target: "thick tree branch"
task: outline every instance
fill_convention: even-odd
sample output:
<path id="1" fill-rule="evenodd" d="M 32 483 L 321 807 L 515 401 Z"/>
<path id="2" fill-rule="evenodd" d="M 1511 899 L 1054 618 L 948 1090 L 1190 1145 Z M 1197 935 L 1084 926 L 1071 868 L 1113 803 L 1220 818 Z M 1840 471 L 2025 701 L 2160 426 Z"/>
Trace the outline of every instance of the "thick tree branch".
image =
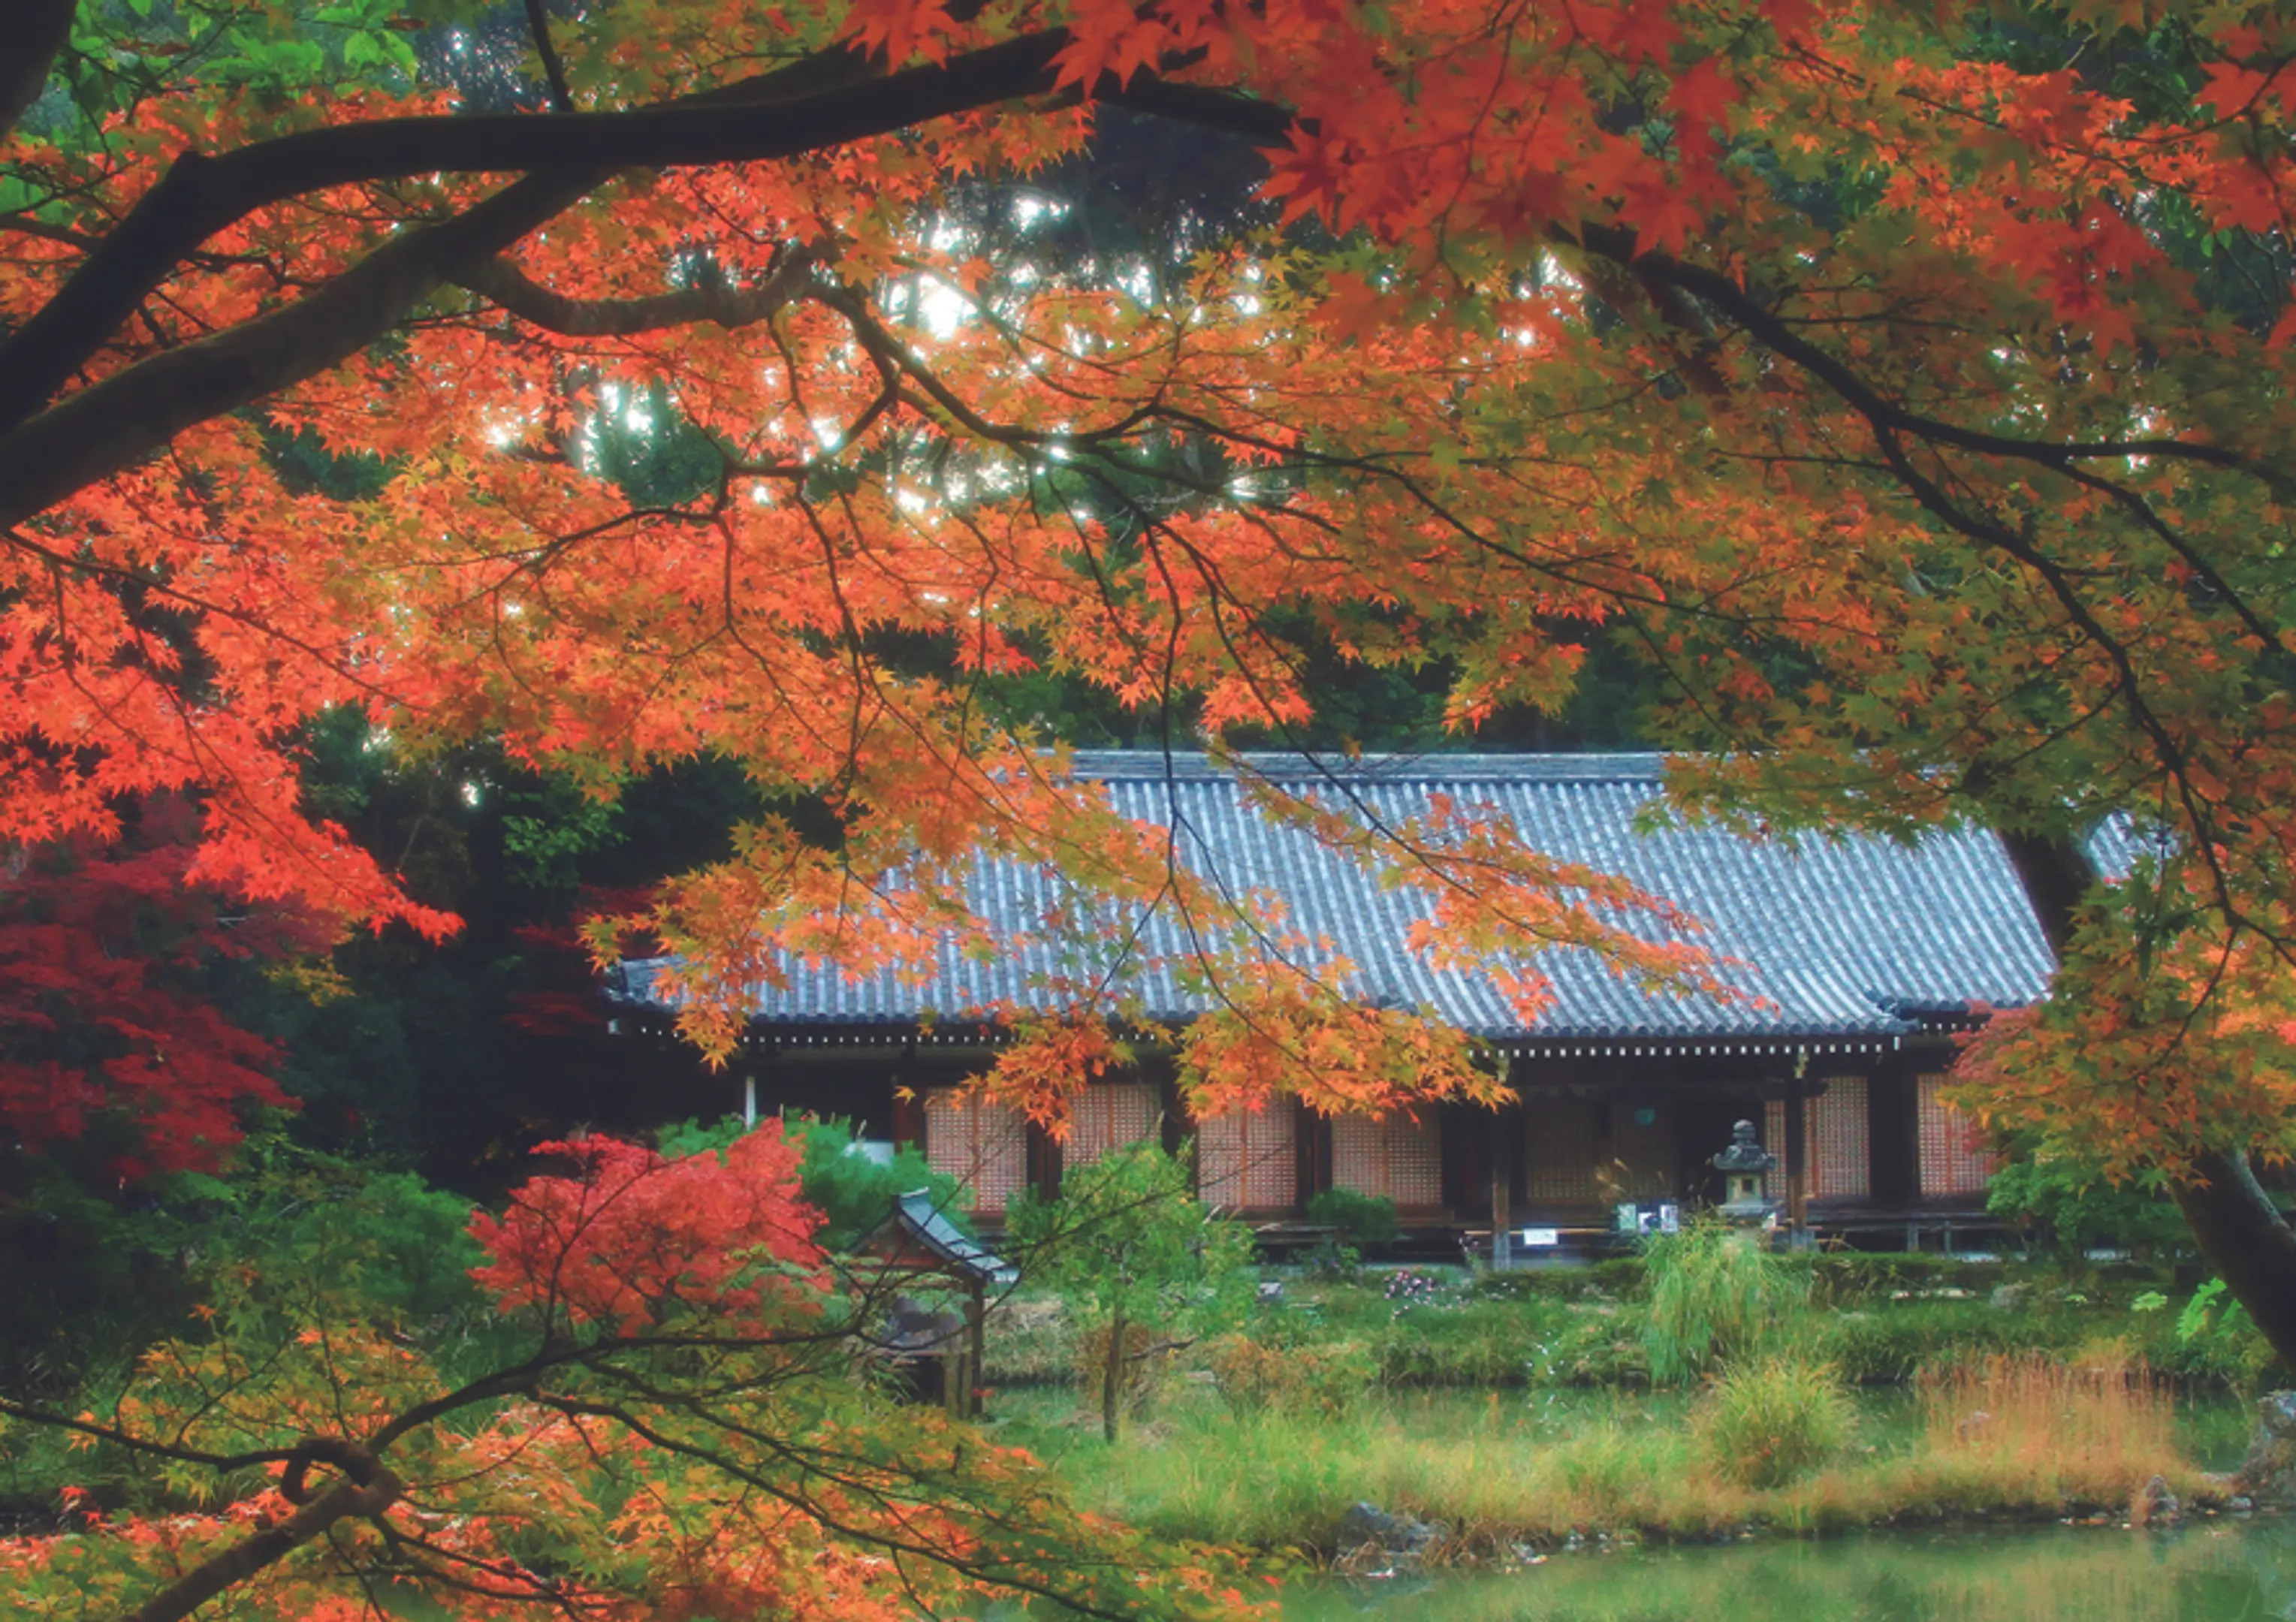
<path id="1" fill-rule="evenodd" d="M 824 63 L 830 88 L 814 90 L 823 73 L 808 71 L 788 96 L 788 70 L 689 101 L 623 112 L 388 119 L 300 132 L 214 158 L 186 153 L 82 264 L 62 288 L 0 348 L 0 432 L 23 423 L 61 389 L 111 332 L 210 234 L 262 208 L 329 187 L 429 174 L 529 172 L 524 184 L 545 187 L 567 207 L 613 168 L 702 165 L 789 158 L 1048 89 L 1050 60 L 1068 41 L 1056 32 L 1022 37 L 929 67 L 847 83 L 857 55 L 842 51 L 798 65 Z"/>
<path id="2" fill-rule="evenodd" d="M 2171 1185 L 2171 1193 L 2207 1262 L 2248 1313 L 2284 1364 L 2296 1365 L 2296 1233 L 2259 1183 L 2245 1155 L 2209 1150 L 2196 1156 L 2185 1178 Z"/>
<path id="3" fill-rule="evenodd" d="M 516 182 L 455 219 L 400 233 L 325 286 L 291 305 L 195 343 L 152 356 L 72 395 L 0 440 L 0 527 L 13 526 L 103 478 L 134 466 L 186 430 L 340 365 L 386 334 L 459 268 L 502 250 L 562 210 L 604 177 L 601 172 L 561 173 Z"/>
<path id="4" fill-rule="evenodd" d="M 1128 86 L 1103 90 L 1099 99 L 1137 113 L 1251 138 L 1272 146 L 1285 143 L 1295 127 L 1312 133 L 1317 121 L 1299 119 L 1289 107 L 1211 86 L 1177 83 L 1144 74 L 1136 76 Z"/>
<path id="5" fill-rule="evenodd" d="M 42 94 L 55 58 L 67 41 L 77 0 L 18 0 L 4 28 L 0 29 L 0 142 L 4 142 L 22 116 Z"/>
<path id="6" fill-rule="evenodd" d="M 521 319 L 549 332 L 577 338 L 625 337 L 678 325 L 709 323 L 730 330 L 770 318 L 793 299 L 812 273 L 815 258 L 808 250 L 795 253 L 764 283 L 750 288 L 697 287 L 663 294 L 621 299 L 585 300 L 555 294 L 501 258 L 490 258 L 456 273 L 452 279 Z"/>
<path id="7" fill-rule="evenodd" d="M 281 1485 L 282 1495 L 299 1505 L 295 1513 L 209 1558 L 125 1617 L 122 1622 L 180 1622 L 202 1605 L 324 1534 L 342 1520 L 380 1515 L 397 1501 L 402 1491 L 401 1482 L 366 1450 L 333 1438 L 314 1438 L 298 1450 Z M 313 1498 L 307 1495 L 302 1482 L 310 1463 L 332 1464 L 350 1478 Z"/>
<path id="8" fill-rule="evenodd" d="M 2079 904 L 2097 876 L 2084 850 L 2070 840 L 2031 833 L 2003 832 L 2001 838 L 2053 954 L 2062 961 L 2071 937 Z"/>

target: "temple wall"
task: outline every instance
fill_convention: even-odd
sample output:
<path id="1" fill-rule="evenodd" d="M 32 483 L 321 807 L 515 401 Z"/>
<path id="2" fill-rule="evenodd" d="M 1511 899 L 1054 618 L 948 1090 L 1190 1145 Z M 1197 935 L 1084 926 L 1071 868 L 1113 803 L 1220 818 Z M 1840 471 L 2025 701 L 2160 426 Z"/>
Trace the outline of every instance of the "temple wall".
<path id="1" fill-rule="evenodd" d="M 1011 1110 L 962 1092 L 952 1071 L 937 1068 L 900 1135 L 922 1138 L 930 1163 L 974 1188 L 980 1213 L 994 1218 L 1024 1186 L 1053 1191 L 1063 1168 L 1089 1163 L 1119 1145 L 1158 1135 L 1196 1140 L 1200 1188 L 1210 1203 L 1265 1219 L 1297 1216 L 1321 1186 L 1388 1197 L 1406 1215 L 1484 1225 L 1497 1204 L 1513 1223 L 1604 1225 L 1615 1200 L 1698 1202 L 1716 1196 L 1707 1161 L 1726 1141 L 1732 1118 L 1751 1118 L 1781 1166 L 1767 1181 L 1771 1199 L 1788 1203 L 1788 1111 L 1799 1089 L 1804 1200 L 1835 1215 L 1861 1208 L 1970 1205 L 1981 1200 L 1994 1165 L 1969 1120 L 1943 1104 L 1941 1077 L 1895 1061 L 1802 1081 L 1713 1069 L 1690 1074 L 1652 1064 L 1524 1086 L 1522 1102 L 1494 1113 L 1431 1106 L 1413 1116 L 1318 1118 L 1289 1098 L 1202 1121 L 1180 1120 L 1168 1077 L 1136 1076 L 1093 1084 L 1078 1101 L 1065 1140 L 1053 1141 Z"/>

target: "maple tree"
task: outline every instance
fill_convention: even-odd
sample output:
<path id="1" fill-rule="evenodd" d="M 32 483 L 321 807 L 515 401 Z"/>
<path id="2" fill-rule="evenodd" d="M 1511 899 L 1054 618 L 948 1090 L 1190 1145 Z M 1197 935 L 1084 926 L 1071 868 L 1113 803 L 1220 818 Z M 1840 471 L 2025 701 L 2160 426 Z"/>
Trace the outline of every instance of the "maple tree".
<path id="1" fill-rule="evenodd" d="M 1252 1235 L 1242 1225 L 1218 1216 L 1196 1197 L 1190 1156 L 1168 1154 L 1159 1143 L 1145 1141 L 1116 1148 L 1065 1173 L 1059 1199 L 1046 1201 L 1026 1191 L 1008 1214 L 1009 1229 L 1032 1278 L 1062 1296 L 1090 1327 L 1085 1347 L 1098 1349 L 1103 1438 L 1112 1446 L 1119 1439 L 1123 1398 L 1137 1364 L 1160 1349 L 1136 1342 L 1145 1336 L 1193 1330 L 1236 1316 L 1252 1282 Z"/>
<path id="2" fill-rule="evenodd" d="M 1666 735 L 1717 750 L 1679 766 L 1679 799 L 1716 815 L 1909 831 L 1965 815 L 2003 830 L 2070 967 L 2058 1020 L 2098 998 L 2091 1124 L 2109 1160 L 2162 1170 L 2207 1249 L 2284 1352 L 2296 1349 L 2295 1237 L 2248 1177 L 2243 1156 L 2291 1148 L 2285 1063 L 2218 1061 L 2196 1039 L 2210 1021 L 2280 1044 L 2292 937 L 2288 496 L 2292 13 L 2207 0 L 2032 12 L 1817 0 L 1425 0 L 1406 9 L 1319 0 L 867 0 L 822 9 L 668 4 L 531 11 L 519 69 L 457 101 L 450 42 L 500 55 L 501 31 L 454 4 L 316 11 L 222 4 L 182 16 L 47 3 L 61 53 L 17 54 L 0 209 L 0 676 L 11 698 L 0 838 L 109 836 L 123 794 L 195 791 L 206 823 L 193 877 L 337 920 L 451 928 L 299 799 L 296 739 L 315 715 L 357 706 L 411 751 L 482 734 L 603 794 L 630 766 L 708 752 L 737 763 L 769 800 L 825 807 L 833 838 L 769 815 L 631 919 L 680 952 L 689 1033 L 722 1050 L 750 984 L 808 953 L 868 972 L 980 937 L 964 898 L 973 850 L 1054 864 L 1107 907 L 1182 912 L 1260 1042 L 1293 1059 L 1345 1012 L 1345 971 L 1190 874 L 1165 830 L 1128 825 L 990 700 L 1001 684 L 1049 670 L 1209 741 L 1284 733 L 1313 715 L 1305 644 L 1374 668 L 1451 660 L 1450 723 L 1565 700 L 1595 627 L 1640 651 L 1676 692 Z M 1262 799 L 1428 893 L 1431 949 L 1500 954 L 1530 1011 L 1543 946 L 1591 943 L 1657 985 L 1697 976 L 1652 901 L 1543 857 L 1471 811 L 1366 841 L 1337 789 Z M 1089 150 L 1095 119 L 1120 114 L 1226 132 L 1264 151 L 1269 222 L 1198 236 L 1180 263 L 1048 262 L 1029 250 L 1028 176 Z M 2078 938 L 2095 827 L 2124 815 L 2163 834 L 2151 884 L 2180 922 L 2170 950 Z M 1236 1102 L 1300 1071 L 1212 1048 L 1191 1073 Z M 636 435 L 660 452 L 641 497 L 612 447 Z M 1383 1072 L 1336 1101 L 1391 1107 L 1411 1082 Z M 1078 1016 L 1123 1012 L 1086 979 Z"/>
<path id="3" fill-rule="evenodd" d="M 1086 1617 L 1251 1615 L 1218 1563 L 1188 1550 L 1155 1552 L 1124 1529 L 1070 1509 L 1029 1458 L 927 1410 L 899 1405 L 866 1372 L 873 1294 L 840 1286 L 813 1236 L 819 1215 L 796 1198 L 797 1148 L 771 1123 L 717 1151 L 676 1159 L 607 1138 L 542 1146 L 560 1168 L 529 1178 L 502 1213 L 471 1218 L 472 1279 L 511 1320 L 472 1349 L 346 1283 L 385 1258 L 369 1225 L 334 1224 L 317 1244 L 227 1270 L 204 1322 L 145 1352 L 123 1391 L 76 1418 L 0 1401 L 0 1420 L 59 1426 L 156 1467 L 167 1489 L 200 1508 L 162 1516 L 108 1515 L 84 1498 L 58 1533 L 0 1541 L 0 1571 L 15 1616 L 83 1616 L 106 1608 L 144 1622 L 200 1615 L 348 1618 L 424 1602 L 459 1619 L 534 1614 L 653 1620 L 747 1615 L 890 1618 L 996 1594 L 1046 1596 Z"/>
<path id="4" fill-rule="evenodd" d="M 277 1056 L 273 1044 L 228 1020 L 197 983 L 200 968 L 217 957 L 291 959 L 326 943 L 291 913 L 227 914 L 221 897 L 184 881 L 194 853 L 197 814 L 180 801 L 161 799 L 143 805 L 134 824 L 110 844 L 83 837 L 17 852 L 0 897 L 0 1023 L 9 1033 L 0 1050 L 0 1129 L 20 1154 L 39 1154 L 64 1143 L 78 1143 L 96 1176 L 119 1180 L 216 1165 L 222 1151 L 237 1140 L 245 1107 L 286 1103 L 271 1073 Z"/>

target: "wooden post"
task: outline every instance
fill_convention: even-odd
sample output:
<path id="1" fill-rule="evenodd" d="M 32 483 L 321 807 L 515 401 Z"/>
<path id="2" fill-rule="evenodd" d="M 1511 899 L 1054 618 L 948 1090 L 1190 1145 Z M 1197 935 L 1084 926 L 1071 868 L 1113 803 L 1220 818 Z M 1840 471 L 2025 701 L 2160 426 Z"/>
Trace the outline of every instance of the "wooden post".
<path id="1" fill-rule="evenodd" d="M 1493 1224 L 1491 1261 L 1495 1270 L 1505 1270 L 1511 1264 L 1511 1236 L 1509 1227 L 1512 1200 L 1505 1157 L 1501 1153 L 1493 1153 L 1490 1184 Z"/>
<path id="2" fill-rule="evenodd" d="M 969 1291 L 966 1305 L 966 1323 L 969 1367 L 964 1410 L 966 1417 L 976 1418 L 981 1416 L 982 1407 L 978 1393 L 985 1368 L 985 1282 L 975 1278 Z"/>
<path id="3" fill-rule="evenodd" d="M 1799 1062 L 1786 1086 L 1784 1103 L 1785 1121 L 1785 1167 L 1787 1175 L 1788 1217 L 1791 1228 L 1798 1233 L 1807 1226 L 1807 1158 L 1806 1105 L 1801 1068 Z"/>

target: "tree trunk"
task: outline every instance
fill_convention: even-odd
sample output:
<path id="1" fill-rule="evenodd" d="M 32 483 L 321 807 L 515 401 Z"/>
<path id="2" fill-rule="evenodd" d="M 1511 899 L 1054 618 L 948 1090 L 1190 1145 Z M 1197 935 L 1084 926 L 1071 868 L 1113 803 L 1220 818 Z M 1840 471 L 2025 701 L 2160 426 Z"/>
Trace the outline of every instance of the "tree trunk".
<path id="1" fill-rule="evenodd" d="M 294 1514 L 213 1554 L 123 1618 L 123 1622 L 184 1622 L 209 1602 L 320 1536 L 344 1519 L 379 1516 L 400 1496 L 402 1484 L 366 1450 L 327 1438 L 309 1444 L 311 1456 L 292 1462 L 280 1486 L 283 1496 L 299 1506 Z M 333 1462 L 351 1471 L 353 1479 L 337 1484 L 307 1501 L 302 1484 L 305 1469 L 315 1459 Z"/>
<path id="2" fill-rule="evenodd" d="M 1105 1441 L 1112 1446 L 1118 1440 L 1127 1321 L 1124 1314 L 1119 1307 L 1112 1315 L 1103 1374 L 1103 1432 Z"/>
<path id="3" fill-rule="evenodd" d="M 2296 1369 L 2296 1233 L 2256 1179 L 2245 1153 L 2210 1150 L 2195 1156 L 2188 1176 L 2171 1184 L 2170 1192 L 2204 1260 L 2248 1313 L 2284 1364 Z M 2084 851 L 2070 840 L 2028 835 L 2002 836 L 2050 948 L 2061 958 L 2071 933 L 2076 908 L 2095 875 Z"/>
<path id="4" fill-rule="evenodd" d="M 0 141 L 4 141 L 20 118 L 43 94 L 53 62 L 68 39 L 76 8 L 75 0 L 20 0 L 4 34 L 9 49 L 0 54 L 8 65 L 0 66 Z"/>
<path id="5" fill-rule="evenodd" d="M 2284 1365 L 2296 1370 L 2296 1233 L 2257 1180 L 2246 1156 L 2210 1151 L 2196 1158 L 2192 1178 L 2172 1184 L 2171 1192 L 2202 1253 L 2233 1297 L 2242 1304 Z"/>
<path id="6" fill-rule="evenodd" d="M 2083 897 L 2097 876 L 2085 851 L 2072 840 L 2036 835 L 2004 833 L 2000 836 L 2053 955 L 2062 961 L 2073 929 L 2076 912 Z"/>

